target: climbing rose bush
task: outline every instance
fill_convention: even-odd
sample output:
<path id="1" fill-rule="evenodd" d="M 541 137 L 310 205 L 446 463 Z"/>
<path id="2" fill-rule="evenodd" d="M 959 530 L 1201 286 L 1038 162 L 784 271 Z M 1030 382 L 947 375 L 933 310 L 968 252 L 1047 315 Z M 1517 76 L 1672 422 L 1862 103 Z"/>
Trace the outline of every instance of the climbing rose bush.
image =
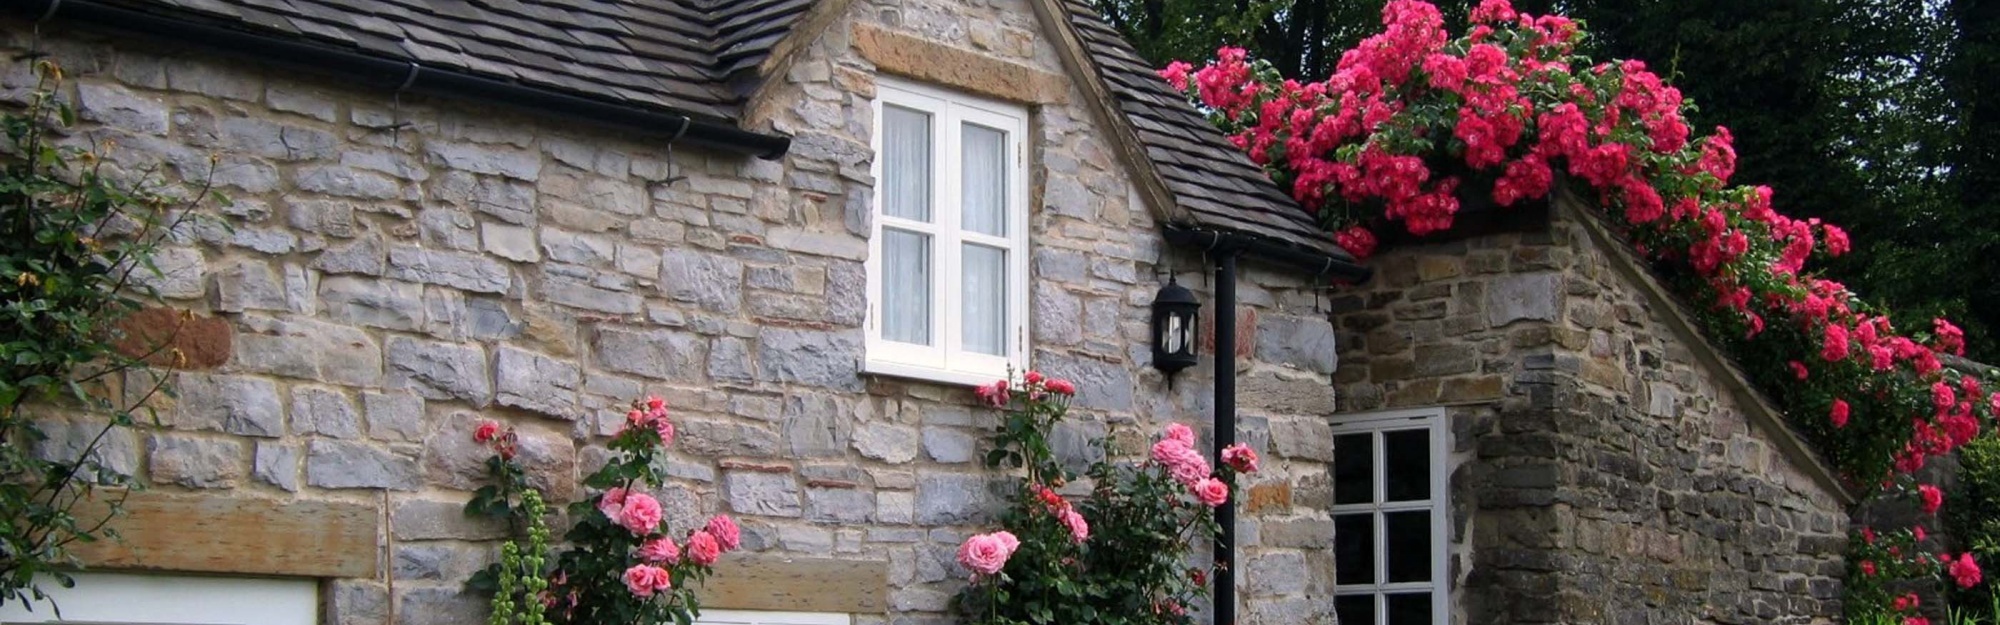
<path id="1" fill-rule="evenodd" d="M 1517 13 L 1505 0 L 1484 0 L 1471 12 L 1469 32 L 1451 37 L 1436 6 L 1416 0 L 1393 0 L 1384 7 L 1383 30 L 1343 54 L 1332 76 L 1322 81 L 1289 80 L 1238 48 L 1224 48 L 1201 68 L 1177 61 L 1159 72 L 1328 229 L 1335 243 L 1364 260 L 1376 251 L 1380 233 L 1397 228 L 1417 236 L 1449 229 L 1463 208 L 1482 205 L 1506 207 L 1545 201 L 1562 185 L 1586 199 L 1695 309 L 1695 316 L 1852 483 L 1919 500 L 1929 513 L 1946 504 L 1938 491 L 1907 476 L 1977 436 L 2000 410 L 1992 382 L 1944 368 L 1940 354 L 1962 354 L 1964 333 L 1944 318 L 1911 332 L 1902 330 L 1839 283 L 1814 273 L 1811 262 L 1844 254 L 1853 246 L 1845 230 L 1816 219 L 1793 219 L 1776 211 L 1769 187 L 1730 185 L 1737 158 L 1725 127 L 1697 137 L 1685 119 L 1690 102 L 1638 60 L 1599 62 L 1575 53 L 1587 32 L 1568 18 Z"/>
<path id="2" fill-rule="evenodd" d="M 978 396 L 990 406 L 1008 410 L 985 460 L 989 466 L 1024 469 L 998 530 L 973 536 L 963 541 L 956 556 L 973 580 L 958 600 L 972 623 L 1191 624 L 1187 606 L 1206 592 L 1209 569 L 1188 566 L 1193 544 L 1216 537 L 1213 509 L 1227 502 L 1235 476 L 1258 470 L 1256 452 L 1240 444 L 1223 450 L 1223 466 L 1214 468 L 1197 448 L 1196 433 L 1184 424 L 1169 424 L 1141 458 L 1117 459 L 1109 440 L 1098 441 L 1104 455 L 1084 472 L 1092 488 L 1076 502 L 1059 491 L 1080 477 L 1066 470 L 1049 446 L 1049 434 L 1066 416 L 1075 385 L 1030 371 L 1020 380 L 1002 380 L 978 389 Z"/>
<path id="3" fill-rule="evenodd" d="M 694 589 L 706 579 L 722 555 L 740 547 L 740 527 L 727 515 L 712 516 L 700 527 L 670 528 L 666 507 L 650 491 L 662 484 L 659 453 L 672 443 L 676 433 L 663 399 L 651 397 L 633 404 L 620 431 L 607 442 L 611 460 L 581 482 L 597 494 L 570 504 L 566 512 L 576 523 L 563 535 L 568 547 L 551 559 L 537 552 L 505 561 L 470 581 L 474 587 L 527 591 L 496 594 L 496 616 L 502 607 L 530 615 L 519 620 L 534 623 L 629 625 L 636 623 L 690 623 L 700 612 Z M 471 438 L 495 451 L 487 463 L 494 483 L 477 491 L 465 510 L 468 515 L 504 516 L 512 522 L 541 520 L 521 518 L 526 507 L 514 504 L 532 489 L 516 459 L 518 448 L 514 431 L 488 419 L 476 425 Z M 508 584 L 509 576 L 527 581 Z M 518 606 L 532 603 L 531 611 Z"/>

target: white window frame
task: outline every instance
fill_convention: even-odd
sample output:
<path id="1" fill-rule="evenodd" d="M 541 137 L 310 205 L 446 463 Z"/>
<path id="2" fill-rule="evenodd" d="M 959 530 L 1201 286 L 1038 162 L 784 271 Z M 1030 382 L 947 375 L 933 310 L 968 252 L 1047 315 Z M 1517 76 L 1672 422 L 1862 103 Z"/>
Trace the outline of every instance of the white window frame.
<path id="1" fill-rule="evenodd" d="M 1444 408 L 1423 408 L 1363 413 L 1340 418 L 1332 427 L 1333 436 L 1364 433 L 1371 433 L 1373 492 L 1370 503 L 1331 505 L 1329 515 L 1368 512 L 1374 514 L 1373 559 L 1375 568 L 1370 578 L 1385 580 L 1388 560 L 1385 525 L 1382 512 L 1430 511 L 1431 581 L 1371 584 L 1334 585 L 1334 596 L 1372 595 L 1430 590 L 1433 625 L 1450 624 L 1450 582 L 1448 529 L 1450 506 L 1447 486 L 1449 467 L 1449 430 Z M 1386 473 L 1383 432 L 1428 430 L 1430 443 L 1429 484 L 1431 498 L 1423 501 L 1374 503 L 1384 498 Z M 1378 598 L 1375 609 L 1375 622 L 1352 625 L 1384 625 L 1387 621 L 1386 602 Z M 1335 561 L 1336 572 L 1344 564 Z"/>
<path id="2" fill-rule="evenodd" d="M 880 189 L 873 196 L 869 254 L 867 262 L 867 333 L 864 372 L 964 385 L 986 384 L 1007 376 L 1010 366 L 1024 370 L 1028 365 L 1028 218 L 1026 157 L 1027 113 L 1023 107 L 883 76 L 879 77 L 873 102 L 872 177 L 882 180 L 883 106 L 889 104 L 930 114 L 932 158 L 932 222 L 926 223 L 884 215 Z M 886 225 L 931 236 L 931 324 L 933 345 L 925 346 L 885 340 L 882 325 L 882 230 Z M 999 237 L 961 230 L 961 153 L 959 128 L 963 122 L 984 126 L 1007 133 L 1006 237 Z M 989 355 L 963 350 L 961 275 L 961 250 L 964 243 L 975 243 L 1007 250 L 1005 355 Z"/>
<path id="3" fill-rule="evenodd" d="M 714 610 L 704 609 L 695 621 L 695 625 L 852 625 L 852 618 L 849 614 L 835 613 L 770 611 L 754 610 Z"/>
<path id="4" fill-rule="evenodd" d="M 258 578 L 89 572 L 71 574 L 77 585 L 64 589 L 49 576 L 40 576 L 41 587 L 56 604 L 52 607 L 47 600 L 33 602 L 32 612 L 19 601 L 0 606 L 0 623 L 15 624 L 40 623 L 140 624 L 151 625 L 317 625 L 320 614 L 318 581 L 310 578 Z M 62 620 L 56 619 L 56 609 L 60 609 Z"/>

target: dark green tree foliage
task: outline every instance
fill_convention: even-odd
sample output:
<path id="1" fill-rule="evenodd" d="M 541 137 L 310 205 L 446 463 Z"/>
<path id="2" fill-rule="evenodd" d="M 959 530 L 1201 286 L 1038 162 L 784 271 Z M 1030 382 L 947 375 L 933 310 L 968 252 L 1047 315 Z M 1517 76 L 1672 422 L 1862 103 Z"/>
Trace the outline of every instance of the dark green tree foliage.
<path id="1" fill-rule="evenodd" d="M 1991 286 L 2000 275 L 2000 193 L 2000 0 L 1515 0 L 1514 7 L 1532 13 L 1559 12 L 1586 22 L 1598 38 L 1586 44 L 1593 57 L 1643 59 L 1703 106 L 1690 119 L 1698 129 L 1721 125 L 1732 129 L 1741 164 L 1737 181 L 1774 187 L 1781 209 L 1795 216 L 1824 218 L 1850 229 L 1857 251 L 1833 267 L 1834 277 L 1898 314 L 1901 328 L 1928 328 L 1932 316 L 1949 316 L 1966 328 L 1971 357 L 2000 359 L 2000 289 Z M 1107 17 L 1154 63 L 1209 58 L 1218 45 L 1238 45 L 1271 62 L 1286 76 L 1329 76 L 1341 53 L 1379 26 L 1382 0 L 1094 0 Z M 1434 0 L 1451 19 L 1461 19 L 1475 0 Z"/>

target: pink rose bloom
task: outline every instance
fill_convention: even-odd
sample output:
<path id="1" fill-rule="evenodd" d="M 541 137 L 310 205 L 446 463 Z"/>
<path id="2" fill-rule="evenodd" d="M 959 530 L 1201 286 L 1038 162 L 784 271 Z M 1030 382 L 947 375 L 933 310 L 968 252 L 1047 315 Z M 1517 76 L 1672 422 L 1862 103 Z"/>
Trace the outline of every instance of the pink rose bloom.
<path id="1" fill-rule="evenodd" d="M 1968 552 L 1960 555 L 1958 559 L 1950 561 L 1947 566 L 1947 571 L 1961 588 L 1970 588 L 1980 583 L 1982 576 L 1981 569 L 1973 558 L 1972 554 Z"/>
<path id="2" fill-rule="evenodd" d="M 1196 498 L 1209 507 L 1218 507 L 1227 501 L 1229 493 L 1228 485 L 1219 480 L 1212 478 L 1203 478 L 1190 487 Z"/>
<path id="3" fill-rule="evenodd" d="M 1019 540 L 1013 535 L 1005 530 L 991 533 L 976 535 L 969 538 L 961 545 L 957 555 L 958 561 L 976 575 L 993 576 L 1003 569 L 1007 561 L 1019 546 Z"/>
<path id="4" fill-rule="evenodd" d="M 725 515 L 717 515 L 708 520 L 704 530 L 715 538 L 724 552 L 732 551 L 740 547 L 740 529 L 733 519 Z"/>
<path id="5" fill-rule="evenodd" d="M 1076 392 L 1075 385 L 1066 379 L 1049 379 L 1045 384 L 1045 388 L 1051 393 L 1067 396 L 1073 396 Z"/>
<path id="6" fill-rule="evenodd" d="M 1843 400 L 1839 399 L 1835 399 L 1832 404 L 1829 417 L 1832 423 L 1836 429 L 1842 428 L 1848 423 L 1850 411 L 1849 405 Z"/>
<path id="7" fill-rule="evenodd" d="M 1024 383 L 1031 385 L 1038 384 L 1044 381 L 1044 377 L 1040 372 L 1031 370 L 1024 374 Z"/>
<path id="8" fill-rule="evenodd" d="M 677 563 L 681 555 L 679 547 L 669 539 L 662 536 L 644 541 L 638 548 L 636 552 L 641 559 L 650 563 L 661 563 L 672 564 Z"/>
<path id="9" fill-rule="evenodd" d="M 1192 488 L 1201 480 L 1211 476 L 1212 470 L 1206 459 L 1202 455 L 1191 448 L 1181 447 L 1178 454 L 1167 467 L 1172 478 L 1187 487 Z"/>
<path id="10" fill-rule="evenodd" d="M 1156 442 L 1151 449 L 1151 457 L 1154 461 L 1167 466 L 1172 466 L 1177 458 L 1186 451 L 1192 451 L 1186 443 L 1170 438 L 1166 438 Z"/>
<path id="11" fill-rule="evenodd" d="M 981 401 L 993 407 L 1004 407 L 1010 400 L 1009 388 L 1010 384 L 1007 380 L 998 380 L 991 384 L 976 387 L 975 392 Z"/>
<path id="12" fill-rule="evenodd" d="M 1258 471 L 1259 465 L 1259 458 L 1255 451 L 1240 443 L 1225 448 L 1222 455 L 1223 462 L 1238 472 L 1247 473 L 1254 473 Z"/>
<path id="13" fill-rule="evenodd" d="M 1064 524 L 1070 532 L 1073 541 L 1080 544 L 1086 541 L 1089 535 L 1089 525 L 1082 515 L 1078 513 L 1072 508 L 1063 508 L 1057 515 L 1060 522 Z"/>
<path id="14" fill-rule="evenodd" d="M 496 421 L 490 420 L 481 420 L 478 424 L 473 435 L 475 442 L 486 443 L 495 440 L 499 435 L 501 427 Z"/>
<path id="15" fill-rule="evenodd" d="M 1165 439 L 1178 441 L 1185 445 L 1192 447 L 1196 441 L 1196 436 L 1192 429 L 1183 424 L 1177 423 L 1171 423 L 1165 427 Z"/>
<path id="16" fill-rule="evenodd" d="M 695 532 L 688 540 L 686 552 L 690 561 L 703 566 L 711 566 L 720 558 L 722 547 L 717 538 L 706 530 L 701 530 Z"/>
<path id="17" fill-rule="evenodd" d="M 643 493 L 632 493 L 627 496 L 624 508 L 617 519 L 618 523 L 635 534 L 641 536 L 652 533 L 660 524 L 663 514 L 663 508 L 656 499 Z"/>
<path id="18" fill-rule="evenodd" d="M 655 566 L 644 564 L 639 564 L 628 569 L 623 575 L 623 581 L 631 592 L 637 597 L 646 598 L 650 597 L 657 592 L 671 589 L 671 575 L 664 569 Z"/>
<path id="19" fill-rule="evenodd" d="M 1923 507 L 1927 514 L 1936 514 L 1943 504 L 1943 494 L 1939 488 L 1933 485 L 1925 484 L 1918 487 L 1919 494 L 1923 502 Z"/>
<path id="20" fill-rule="evenodd" d="M 597 507 L 606 517 L 614 522 L 618 521 L 623 510 L 628 496 L 627 489 L 620 487 L 614 487 L 605 491 L 598 502 Z"/>

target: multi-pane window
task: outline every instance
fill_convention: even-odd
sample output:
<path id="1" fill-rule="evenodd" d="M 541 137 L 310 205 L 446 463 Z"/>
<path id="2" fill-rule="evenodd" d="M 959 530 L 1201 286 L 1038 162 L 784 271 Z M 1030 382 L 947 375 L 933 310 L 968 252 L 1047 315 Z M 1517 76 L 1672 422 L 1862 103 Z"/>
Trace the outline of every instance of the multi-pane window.
<path id="1" fill-rule="evenodd" d="M 869 306 L 866 369 L 871 372 L 952 382 L 982 384 L 1005 375 L 1009 364 L 1026 365 L 1026 209 L 1023 140 L 1027 128 L 1023 108 L 885 78 L 878 83 L 874 111 L 874 210 L 868 269 Z"/>
<path id="2" fill-rule="evenodd" d="M 1335 608 L 1343 625 L 1442 625 L 1448 622 L 1448 593 L 1446 559 L 1445 429 L 1441 410 L 1423 410 L 1360 416 L 1335 425 L 1333 476 L 1334 486 Z"/>

